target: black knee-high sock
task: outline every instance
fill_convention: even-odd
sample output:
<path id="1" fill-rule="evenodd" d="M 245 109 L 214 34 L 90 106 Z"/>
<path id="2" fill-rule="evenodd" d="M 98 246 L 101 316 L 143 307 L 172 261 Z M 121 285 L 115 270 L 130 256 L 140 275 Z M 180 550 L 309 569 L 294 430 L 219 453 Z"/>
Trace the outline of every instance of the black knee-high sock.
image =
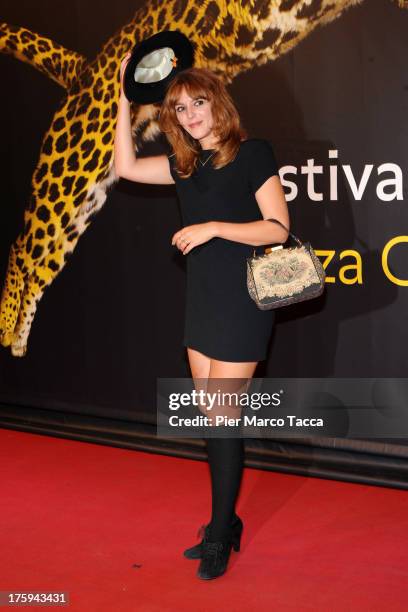
<path id="1" fill-rule="evenodd" d="M 218 541 L 228 533 L 228 529 L 235 514 L 235 503 L 239 490 L 243 468 L 244 454 L 243 438 L 207 438 L 207 445 L 208 461 L 210 469 L 212 496 L 212 515 L 210 525 L 209 541 Z"/>

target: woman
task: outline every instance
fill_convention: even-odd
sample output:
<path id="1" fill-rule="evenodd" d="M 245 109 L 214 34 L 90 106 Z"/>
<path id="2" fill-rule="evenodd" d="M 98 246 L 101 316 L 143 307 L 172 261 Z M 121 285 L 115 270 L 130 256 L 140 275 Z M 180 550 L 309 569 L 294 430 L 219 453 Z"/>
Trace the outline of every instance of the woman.
<path id="1" fill-rule="evenodd" d="M 123 75 L 130 53 L 121 64 L 121 90 L 114 147 L 115 169 L 118 176 L 141 183 L 176 184 L 184 226 L 172 236 L 171 242 L 187 259 L 187 294 L 184 339 L 192 377 L 197 385 L 205 385 L 207 392 L 219 390 L 219 382 L 223 380 L 223 392 L 246 388 L 254 373 L 258 362 L 265 359 L 274 321 L 274 311 L 260 311 L 248 294 L 246 283 L 246 260 L 257 246 L 286 242 L 288 232 L 279 225 L 266 220 L 274 217 L 289 229 L 288 210 L 273 152 L 267 141 L 260 139 L 247 139 L 237 111 L 224 85 L 216 75 L 207 69 L 192 68 L 179 72 L 169 84 L 160 112 L 159 125 L 173 149 L 173 154 L 136 159 L 131 132 L 130 106 L 123 92 Z M 235 504 L 242 476 L 244 451 L 242 438 L 210 437 L 206 440 L 212 487 L 212 515 L 201 543 L 183 552 L 187 558 L 201 558 L 197 576 L 203 579 L 215 578 L 225 572 L 232 547 L 238 552 L 243 526 L 242 521 L 235 513 Z M 218 406 L 218 414 L 231 414 L 231 407 Z"/>

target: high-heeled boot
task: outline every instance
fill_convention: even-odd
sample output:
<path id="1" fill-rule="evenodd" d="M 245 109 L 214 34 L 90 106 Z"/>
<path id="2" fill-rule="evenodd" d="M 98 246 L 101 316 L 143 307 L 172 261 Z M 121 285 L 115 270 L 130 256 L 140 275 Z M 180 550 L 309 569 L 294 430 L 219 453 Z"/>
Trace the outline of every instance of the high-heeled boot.
<path id="1" fill-rule="evenodd" d="M 240 541 L 242 533 L 242 529 L 238 532 L 231 527 L 225 537 L 215 542 L 204 540 L 202 547 L 201 559 L 197 574 L 198 577 L 206 580 L 218 577 L 225 573 L 232 548 L 238 552 L 240 549 Z"/>
<path id="2" fill-rule="evenodd" d="M 206 525 L 202 525 L 199 530 L 197 536 L 202 538 L 201 542 L 196 545 L 185 550 L 183 554 L 186 558 L 191 559 L 201 559 L 203 544 L 208 540 L 209 532 L 209 524 Z M 242 521 L 238 515 L 234 514 L 234 516 L 231 524 L 232 530 L 233 544 L 234 550 L 238 552 L 240 548 L 240 540 L 243 528 L 243 524 Z"/>

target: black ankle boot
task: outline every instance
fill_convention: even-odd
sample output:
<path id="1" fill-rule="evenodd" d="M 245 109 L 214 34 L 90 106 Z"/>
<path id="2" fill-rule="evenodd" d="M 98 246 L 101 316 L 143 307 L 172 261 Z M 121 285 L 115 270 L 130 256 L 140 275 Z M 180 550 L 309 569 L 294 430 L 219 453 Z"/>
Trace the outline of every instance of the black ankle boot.
<path id="1" fill-rule="evenodd" d="M 198 532 L 197 537 L 202 537 L 201 542 L 194 546 L 185 550 L 183 554 L 186 558 L 191 559 L 200 559 L 202 555 L 202 549 L 205 542 L 208 541 L 209 531 L 209 525 L 202 525 Z M 237 553 L 240 549 L 240 541 L 243 528 L 243 524 L 240 518 L 235 514 L 231 525 L 232 527 L 232 537 L 233 539 L 232 546 Z"/>
<path id="2" fill-rule="evenodd" d="M 202 546 L 201 561 L 197 573 L 198 577 L 206 580 L 218 577 L 225 573 L 232 548 L 236 551 L 240 551 L 240 541 L 242 533 L 242 527 L 238 533 L 236 528 L 230 527 L 229 532 L 223 539 L 215 542 L 204 540 Z"/>

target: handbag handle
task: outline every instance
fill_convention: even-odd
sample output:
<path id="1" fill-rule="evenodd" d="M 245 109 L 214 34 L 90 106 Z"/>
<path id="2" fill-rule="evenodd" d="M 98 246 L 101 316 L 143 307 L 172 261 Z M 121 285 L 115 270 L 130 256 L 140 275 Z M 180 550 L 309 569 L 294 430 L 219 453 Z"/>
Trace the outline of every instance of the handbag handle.
<path id="1" fill-rule="evenodd" d="M 263 220 L 274 222 L 278 224 L 284 229 L 288 232 L 288 233 L 296 242 L 299 246 L 303 245 L 299 238 L 298 238 L 291 232 L 286 228 L 284 224 L 282 224 L 279 220 L 275 219 L 265 219 Z M 256 248 L 258 247 L 254 247 L 253 252 L 253 257 L 257 256 L 256 255 Z M 274 247 L 275 249 L 279 248 L 283 248 L 281 244 L 280 246 L 276 247 Z"/>
<path id="2" fill-rule="evenodd" d="M 302 246 L 302 242 L 292 233 L 279 221 L 276 219 L 265 219 L 265 220 L 277 223 L 278 224 L 284 229 L 285 229 L 292 238 L 296 241 L 299 246 Z"/>

